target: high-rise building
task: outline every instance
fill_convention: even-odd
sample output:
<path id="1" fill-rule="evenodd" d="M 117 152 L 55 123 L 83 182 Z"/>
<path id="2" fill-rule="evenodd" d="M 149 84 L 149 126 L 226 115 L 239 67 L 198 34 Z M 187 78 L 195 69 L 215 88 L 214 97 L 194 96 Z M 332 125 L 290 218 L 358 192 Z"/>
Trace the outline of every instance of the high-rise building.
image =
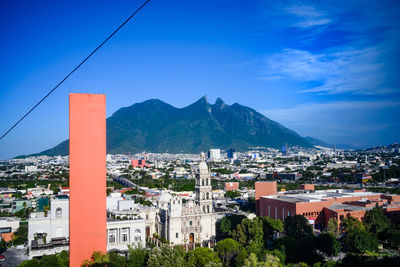
<path id="1" fill-rule="evenodd" d="M 227 151 L 227 158 L 229 159 L 233 159 L 234 158 L 234 154 L 235 150 L 233 148 L 229 148 Z"/>
<path id="2" fill-rule="evenodd" d="M 219 160 L 221 157 L 220 153 L 220 149 L 210 149 L 208 153 L 208 158 L 211 160 Z"/>

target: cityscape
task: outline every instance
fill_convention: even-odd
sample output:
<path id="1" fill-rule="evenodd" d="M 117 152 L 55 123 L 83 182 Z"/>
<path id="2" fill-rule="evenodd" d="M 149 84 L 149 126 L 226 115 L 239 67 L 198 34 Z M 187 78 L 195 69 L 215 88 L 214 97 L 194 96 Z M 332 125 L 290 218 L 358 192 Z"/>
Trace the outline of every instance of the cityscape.
<path id="1" fill-rule="evenodd" d="M 400 266 L 400 101 L 398 67 L 400 20 L 400 5 L 393 1 L 329 1 L 325 2 L 269 1 L 159 1 L 141 0 L 112 2 L 100 1 L 94 6 L 88 2 L 0 3 L 0 17 L 4 39 L 0 46 L 4 59 L 0 65 L 3 74 L 0 80 L 0 204 L 0 266 L 44 267 L 155 267 L 301 267 Z"/>
<path id="2" fill-rule="evenodd" d="M 384 255 L 396 255 L 399 248 L 399 231 L 396 225 L 400 222 L 400 145 L 379 147 L 369 150 L 352 151 L 321 147 L 315 148 L 283 147 L 279 149 L 260 148 L 245 152 L 237 152 L 232 148 L 225 150 L 215 149 L 199 154 L 138 153 L 133 155 L 107 154 L 106 205 L 107 214 L 106 233 L 107 249 L 110 264 L 118 265 L 122 259 L 129 266 L 143 266 L 161 260 L 162 256 L 152 254 L 155 249 L 163 249 L 171 261 L 175 249 L 182 248 L 182 261 L 186 261 L 190 252 L 205 248 L 214 250 L 204 251 L 207 255 L 193 255 L 196 267 L 208 260 L 214 264 L 230 265 L 232 261 L 241 266 L 257 259 L 244 257 L 238 252 L 230 252 L 236 247 L 251 251 L 248 255 L 266 252 L 268 264 L 289 264 L 300 260 L 310 265 L 324 261 L 330 264 L 351 257 L 353 261 L 368 251 L 374 251 L 390 262 Z M 60 259 L 69 248 L 70 237 L 69 226 L 69 156 L 38 156 L 0 161 L 2 243 L 11 242 L 15 245 L 13 258 L 27 262 L 37 259 L 46 259 L 45 255 L 56 255 Z M 303 242 L 316 242 L 307 246 L 317 246 L 303 255 L 297 254 Z M 295 246 L 291 252 L 281 248 L 288 246 Z M 256 226 L 261 236 L 256 236 Z M 324 247 L 317 242 L 326 242 Z M 289 226 L 288 219 L 293 220 Z"/>

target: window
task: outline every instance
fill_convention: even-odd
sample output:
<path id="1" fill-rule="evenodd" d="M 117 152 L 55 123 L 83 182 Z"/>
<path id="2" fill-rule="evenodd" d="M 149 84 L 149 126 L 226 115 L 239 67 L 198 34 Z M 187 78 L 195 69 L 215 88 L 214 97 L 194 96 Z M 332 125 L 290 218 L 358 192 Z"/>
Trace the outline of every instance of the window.
<path id="1" fill-rule="evenodd" d="M 193 222 L 192 224 L 192 221 L 189 221 L 189 225 L 192 226 Z"/>
<path id="2" fill-rule="evenodd" d="M 202 207 L 203 213 L 205 213 L 205 206 Z"/>
<path id="3" fill-rule="evenodd" d="M 340 220 L 343 220 L 344 216 L 345 215 L 340 215 Z"/>
<path id="4" fill-rule="evenodd" d="M 211 206 L 207 205 L 207 213 L 210 213 L 210 207 Z"/>
<path id="5" fill-rule="evenodd" d="M 135 234 L 140 234 L 141 232 L 141 230 L 140 229 L 136 229 L 135 232 Z"/>
<path id="6" fill-rule="evenodd" d="M 121 238 L 122 242 L 125 242 L 123 243 L 129 242 L 129 228 L 122 228 L 121 231 Z"/>
<path id="7" fill-rule="evenodd" d="M 206 196 L 207 194 L 207 199 L 209 199 L 209 192 L 207 192 L 207 193 Z"/>
<path id="8" fill-rule="evenodd" d="M 278 209 L 279 208 L 275 207 L 275 219 L 278 219 Z"/>
<path id="9" fill-rule="evenodd" d="M 62 210 L 59 206 L 56 210 L 56 218 L 61 218 L 62 216 Z"/>
<path id="10" fill-rule="evenodd" d="M 109 243 L 116 243 L 116 231 L 118 230 L 114 229 L 110 229 L 109 232 L 109 234 L 108 239 Z"/>
<path id="11" fill-rule="evenodd" d="M 204 186 L 204 179 L 202 179 L 202 186 Z"/>
<path id="12" fill-rule="evenodd" d="M 141 241 L 141 236 L 135 236 L 135 242 L 137 242 Z"/>
<path id="13" fill-rule="evenodd" d="M 176 238 L 180 237 L 179 236 L 178 232 L 177 234 L 176 232 Z"/>
<path id="14" fill-rule="evenodd" d="M 209 183 L 209 179 L 206 179 L 206 184 L 208 187 Z"/>
<path id="15" fill-rule="evenodd" d="M 288 210 L 287 214 L 288 212 L 288 216 L 291 216 L 291 211 Z"/>

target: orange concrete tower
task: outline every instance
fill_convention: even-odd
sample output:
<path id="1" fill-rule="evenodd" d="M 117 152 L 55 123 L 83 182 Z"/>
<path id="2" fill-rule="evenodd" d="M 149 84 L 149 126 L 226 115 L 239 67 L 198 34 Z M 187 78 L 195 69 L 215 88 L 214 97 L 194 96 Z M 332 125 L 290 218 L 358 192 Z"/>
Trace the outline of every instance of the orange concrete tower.
<path id="1" fill-rule="evenodd" d="M 69 133 L 69 148 L 70 155 L 69 159 L 70 169 L 70 219 L 69 223 L 70 243 L 70 266 L 73 267 L 81 266 L 82 261 L 91 257 L 93 251 L 99 251 L 106 252 L 107 248 L 106 240 L 106 100 L 105 95 L 89 94 L 70 94 L 69 113 L 70 118 Z"/>

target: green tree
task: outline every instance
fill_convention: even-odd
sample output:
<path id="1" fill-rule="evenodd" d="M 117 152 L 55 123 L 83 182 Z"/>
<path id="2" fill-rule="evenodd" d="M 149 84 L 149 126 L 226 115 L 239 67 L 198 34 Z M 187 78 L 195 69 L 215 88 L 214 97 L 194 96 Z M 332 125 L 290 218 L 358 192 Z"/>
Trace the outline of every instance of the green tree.
<path id="1" fill-rule="evenodd" d="M 365 230 L 354 230 L 356 231 L 348 232 L 346 236 L 344 237 L 343 242 L 348 252 L 361 253 L 368 251 L 376 251 L 378 248 L 378 242 L 376 237 L 374 234 L 370 233 Z"/>
<path id="2" fill-rule="evenodd" d="M 325 257 L 328 257 L 337 256 L 339 252 L 340 248 L 340 246 L 339 242 L 334 235 L 335 234 L 329 233 L 323 233 L 316 238 L 316 247 L 320 253 L 321 252 Z"/>
<path id="3" fill-rule="evenodd" d="M 59 262 L 58 261 L 57 255 L 43 255 L 43 256 L 40 261 L 40 266 L 47 267 L 56 267 L 60 266 Z"/>
<path id="4" fill-rule="evenodd" d="M 15 245 L 19 245 L 24 244 L 27 242 L 28 230 L 28 226 L 25 222 L 25 224 L 20 224 L 20 227 L 14 232 L 14 236 L 12 240 L 13 244 Z"/>
<path id="5" fill-rule="evenodd" d="M 274 219 L 270 217 L 266 216 L 262 217 L 260 217 L 261 220 L 263 225 L 263 229 L 264 241 L 272 241 L 274 236 L 274 234 L 283 232 L 284 229 L 282 221 L 278 219 Z"/>
<path id="6" fill-rule="evenodd" d="M 236 256 L 241 252 L 241 248 L 238 242 L 234 240 L 231 238 L 227 238 L 217 243 L 214 249 L 218 256 L 221 260 L 224 266 L 231 266 L 231 261 L 233 261 Z"/>
<path id="7" fill-rule="evenodd" d="M 188 266 L 192 266 L 201 267 L 205 266 L 208 264 L 216 264 L 220 263 L 220 259 L 218 257 L 217 253 L 210 249 L 205 247 L 199 247 L 194 250 L 190 251 L 189 250 L 187 257 L 190 258 L 190 265 Z"/>
<path id="8" fill-rule="evenodd" d="M 56 254 L 58 259 L 59 265 L 61 267 L 69 267 L 69 252 L 65 251 L 61 251 L 63 252 Z"/>
<path id="9" fill-rule="evenodd" d="M 87 259 L 83 261 L 81 266 L 84 267 L 94 266 L 95 267 L 108 267 L 106 266 L 110 263 L 110 259 L 109 255 L 105 254 L 104 252 L 98 251 L 94 251 L 92 254 L 91 259 L 89 260 Z"/>
<path id="10" fill-rule="evenodd" d="M 280 249 L 268 250 L 265 252 L 268 254 L 270 254 L 274 256 L 279 258 L 280 262 L 280 263 L 284 263 L 286 259 L 285 249 L 284 245 L 283 247 L 282 245 Z"/>
<path id="11" fill-rule="evenodd" d="M 38 259 L 33 259 L 31 260 L 27 260 L 22 262 L 20 266 L 19 264 L 19 267 L 41 267 L 40 262 Z"/>
<path id="12" fill-rule="evenodd" d="M 229 233 L 234 229 L 236 229 L 236 226 L 241 223 L 242 220 L 246 218 L 245 216 L 241 215 L 229 215 L 231 216 L 226 216 L 222 218 L 219 222 L 218 221 L 216 226 L 217 234 L 217 238 L 222 239 L 228 237 Z"/>
<path id="13" fill-rule="evenodd" d="M 185 250 L 181 247 L 176 247 L 172 248 L 168 246 L 164 245 L 159 248 L 157 248 L 153 249 L 149 256 L 147 265 L 150 267 L 155 266 L 169 267 L 173 266 L 180 267 L 186 266 L 185 254 Z"/>
<path id="14" fill-rule="evenodd" d="M 230 191 L 226 192 L 224 196 L 228 198 L 235 198 L 240 197 L 240 193 L 237 191 Z"/>
<path id="15" fill-rule="evenodd" d="M 113 253 L 113 252 L 109 254 L 109 265 L 108 263 L 107 267 L 125 267 L 129 266 L 127 264 L 126 258 L 123 256 L 121 256 L 116 253 Z"/>
<path id="16" fill-rule="evenodd" d="M 400 249 L 400 229 L 395 229 L 394 227 L 390 227 L 392 228 L 387 229 L 383 234 L 384 239 L 388 241 L 389 244 L 392 249 Z"/>
<path id="17" fill-rule="evenodd" d="M 217 232 L 223 237 L 227 237 L 229 232 L 231 231 L 232 227 L 232 226 L 231 222 L 228 217 L 225 217 L 221 219 L 221 220 L 217 225 Z"/>
<path id="18" fill-rule="evenodd" d="M 133 248 L 130 246 L 129 246 L 128 265 L 128 266 L 133 267 L 138 267 L 145 266 L 149 255 L 147 250 L 143 248 Z"/>
<path id="19" fill-rule="evenodd" d="M 248 253 L 254 253 L 258 255 L 260 253 L 263 246 L 263 224 L 261 220 L 257 217 L 252 220 L 248 219 L 243 219 L 241 223 L 237 225 L 236 229 L 232 231 L 231 235 L 239 244 L 245 247 Z"/>
<path id="20" fill-rule="evenodd" d="M 0 242 L 0 254 L 7 250 L 7 243 L 3 238 Z"/>
<path id="21" fill-rule="evenodd" d="M 379 237 L 382 232 L 383 234 L 383 232 L 391 227 L 391 223 L 389 218 L 385 216 L 383 212 L 383 208 L 376 206 L 372 209 L 367 211 L 365 215 L 362 220 L 366 228 L 369 232 L 373 233 Z"/>
<path id="22" fill-rule="evenodd" d="M 266 254 L 266 260 L 264 261 L 259 261 L 256 255 L 257 254 L 251 253 L 248 259 L 246 259 L 243 266 L 246 267 L 280 267 L 279 258 L 269 254 Z"/>
<path id="23" fill-rule="evenodd" d="M 326 227 L 325 231 L 334 235 L 335 236 L 339 235 L 338 234 L 338 221 L 334 218 L 330 218 L 328 221 L 328 223 Z"/>
<path id="24" fill-rule="evenodd" d="M 293 216 L 289 216 L 285 219 L 284 226 L 285 231 L 287 236 L 297 239 L 299 239 L 307 235 L 309 235 L 313 234 L 312 226 L 309 224 L 306 218 L 300 215 L 295 215 Z"/>
<path id="25" fill-rule="evenodd" d="M 343 230 L 346 232 L 351 232 L 361 230 L 365 230 L 365 227 L 363 223 L 357 219 L 351 216 L 347 217 L 345 217 L 342 221 Z"/>

